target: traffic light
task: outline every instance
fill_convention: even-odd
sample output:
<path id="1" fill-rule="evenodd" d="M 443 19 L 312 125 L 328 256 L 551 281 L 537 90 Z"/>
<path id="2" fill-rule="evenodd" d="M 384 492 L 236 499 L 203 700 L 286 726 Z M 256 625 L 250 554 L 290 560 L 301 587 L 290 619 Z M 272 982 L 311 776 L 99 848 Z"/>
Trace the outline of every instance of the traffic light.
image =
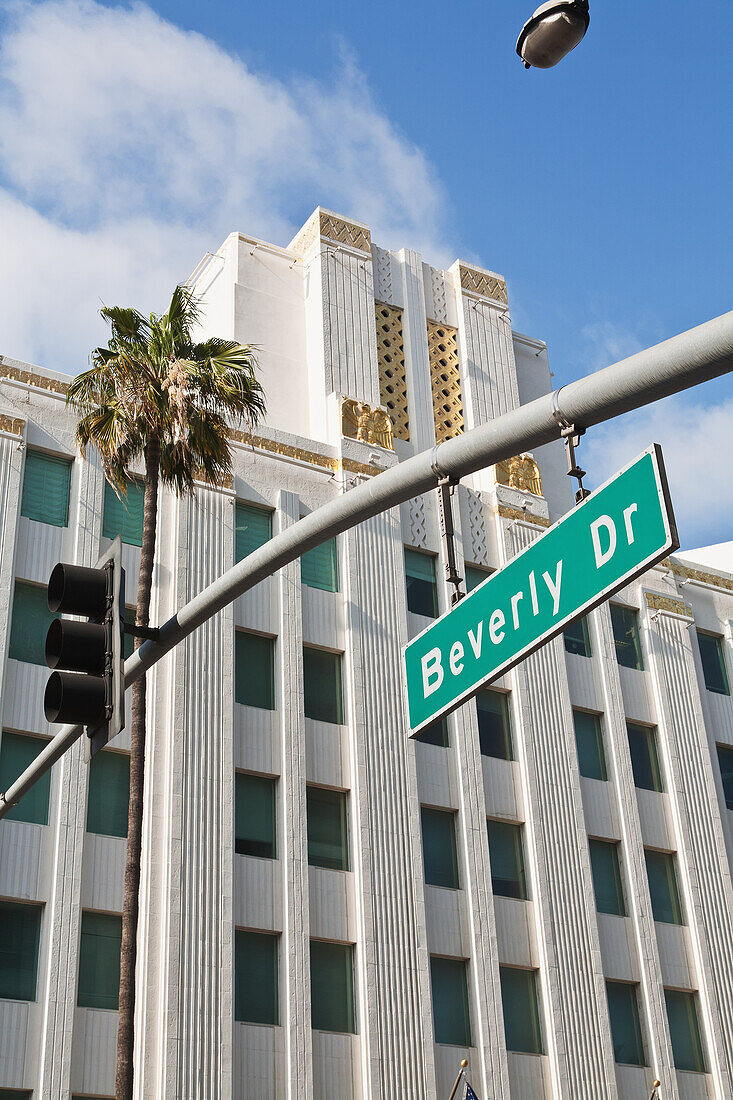
<path id="1" fill-rule="evenodd" d="M 48 585 L 48 605 L 51 612 L 82 617 L 85 621 L 62 618 L 53 620 L 47 633 L 45 649 L 46 662 L 53 671 L 47 683 L 44 699 L 45 717 L 51 723 L 83 724 L 87 729 L 89 759 L 124 727 L 124 662 L 123 643 L 124 621 L 124 571 L 121 565 L 121 541 L 119 536 L 93 568 L 60 563 L 53 568 Z"/>

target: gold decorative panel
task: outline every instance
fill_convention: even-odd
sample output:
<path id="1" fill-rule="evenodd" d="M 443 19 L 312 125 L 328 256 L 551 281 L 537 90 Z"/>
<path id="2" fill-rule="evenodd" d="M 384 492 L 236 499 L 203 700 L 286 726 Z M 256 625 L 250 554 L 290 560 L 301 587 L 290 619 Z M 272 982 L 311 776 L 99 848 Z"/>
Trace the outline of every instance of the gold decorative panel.
<path id="1" fill-rule="evenodd" d="M 375 302 L 376 325 L 380 388 L 380 401 L 387 409 L 392 419 L 394 435 L 398 438 L 406 440 L 410 438 L 405 358 L 402 323 L 402 310 L 379 302 Z"/>
<path id="2" fill-rule="evenodd" d="M 378 407 L 373 408 L 366 403 L 347 398 L 342 401 L 342 435 L 364 442 L 393 450 L 393 427 L 389 414 L 384 410 Z"/>
<path id="3" fill-rule="evenodd" d="M 528 492 L 538 496 L 542 496 L 542 484 L 540 471 L 538 466 L 530 454 L 522 454 L 503 461 L 495 465 L 494 469 L 496 482 L 518 490 Z"/>
<path id="4" fill-rule="evenodd" d="M 464 432 L 464 421 L 456 329 L 428 319 L 427 323 L 429 356 L 434 418 L 437 444 Z"/>
<path id="5" fill-rule="evenodd" d="M 339 244 L 343 244 L 366 253 L 371 253 L 371 240 L 369 228 L 351 222 L 319 209 L 310 218 L 291 242 L 289 248 L 303 257 L 319 237 Z"/>
<path id="6" fill-rule="evenodd" d="M 0 431 L 16 436 L 21 437 L 22 435 L 25 422 L 23 419 L 0 414 Z"/>
<path id="7" fill-rule="evenodd" d="M 692 618 L 692 611 L 690 606 L 679 600 L 656 593 L 647 592 L 645 594 L 647 604 L 649 608 L 674 614 L 685 617 Z"/>
<path id="8" fill-rule="evenodd" d="M 469 266 L 459 265 L 461 287 L 469 292 L 495 300 L 504 304 L 508 303 L 507 289 L 504 281 L 497 276 Z"/>

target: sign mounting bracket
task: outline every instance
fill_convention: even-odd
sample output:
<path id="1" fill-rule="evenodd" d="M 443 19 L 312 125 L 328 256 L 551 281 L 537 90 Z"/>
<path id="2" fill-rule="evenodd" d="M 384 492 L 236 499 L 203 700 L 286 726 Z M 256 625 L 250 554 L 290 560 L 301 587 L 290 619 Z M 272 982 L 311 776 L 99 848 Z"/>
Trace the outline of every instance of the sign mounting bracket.
<path id="1" fill-rule="evenodd" d="M 581 437 L 585 434 L 585 428 L 569 421 L 560 409 L 558 400 L 560 391 L 558 390 L 553 393 L 553 416 L 560 427 L 565 449 L 568 468 L 567 475 L 577 479 L 578 487 L 574 494 L 575 506 L 579 505 L 590 495 L 590 491 L 583 486 L 582 480 L 586 473 L 576 460 L 575 450 L 579 445 Z"/>
<path id="2" fill-rule="evenodd" d="M 452 506 L 452 498 L 455 488 L 460 482 L 446 472 L 439 466 L 434 448 L 432 468 L 437 478 L 440 529 L 444 552 L 445 562 L 445 580 L 454 587 L 451 593 L 451 606 L 455 606 L 465 595 L 461 590 L 462 579 L 459 574 L 457 568 L 455 549 L 455 536 Z"/>

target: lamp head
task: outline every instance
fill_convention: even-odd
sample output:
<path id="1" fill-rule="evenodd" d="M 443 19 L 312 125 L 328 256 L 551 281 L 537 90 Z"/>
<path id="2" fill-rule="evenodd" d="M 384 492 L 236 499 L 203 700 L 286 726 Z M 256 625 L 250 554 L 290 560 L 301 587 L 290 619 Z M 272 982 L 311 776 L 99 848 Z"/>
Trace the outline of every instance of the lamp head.
<path id="1" fill-rule="evenodd" d="M 589 0 L 550 0 L 541 5 L 523 27 L 518 39 L 516 49 L 526 67 L 549 68 L 554 66 L 579 44 L 586 32 L 589 24 Z"/>

